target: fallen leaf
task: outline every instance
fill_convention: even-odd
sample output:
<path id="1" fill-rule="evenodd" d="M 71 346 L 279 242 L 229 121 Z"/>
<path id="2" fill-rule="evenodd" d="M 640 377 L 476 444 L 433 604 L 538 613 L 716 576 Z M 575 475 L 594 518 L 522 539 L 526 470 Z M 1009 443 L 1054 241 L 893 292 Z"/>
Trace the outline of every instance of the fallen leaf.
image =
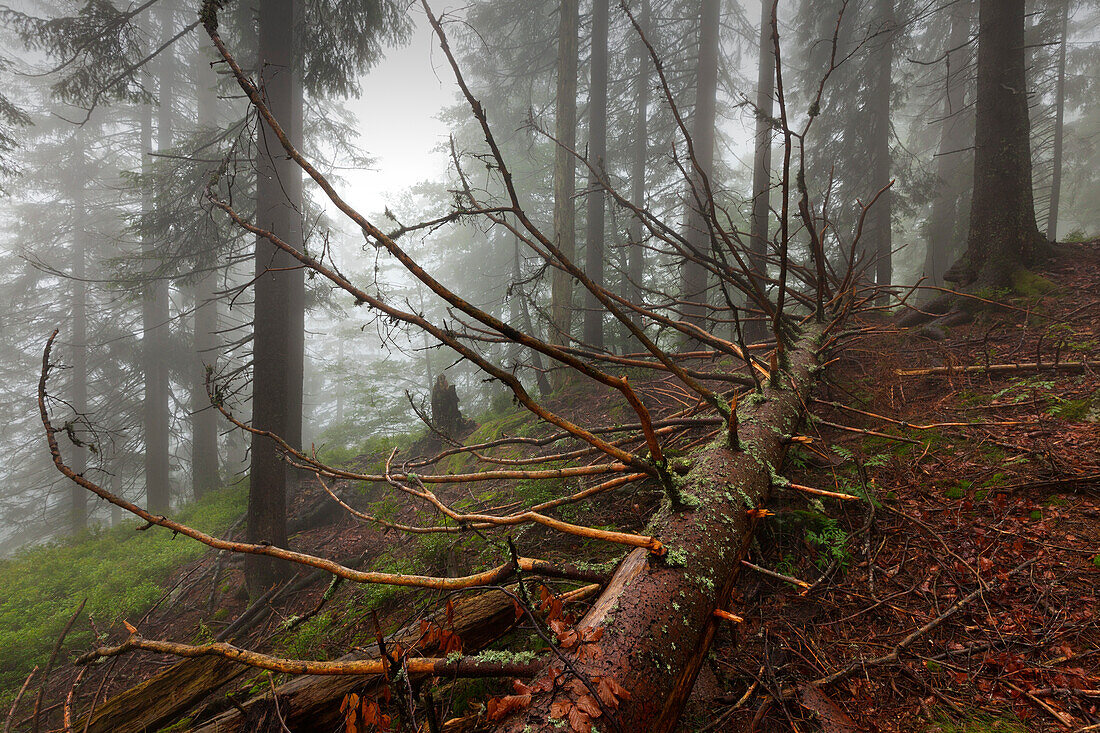
<path id="1" fill-rule="evenodd" d="M 800 684 L 798 687 L 803 707 L 811 711 L 816 715 L 824 733 L 857 733 L 862 730 L 841 708 L 817 688 L 808 684 Z"/>
<path id="2" fill-rule="evenodd" d="M 590 733 L 592 728 L 592 722 L 589 716 L 576 707 L 571 707 L 568 714 L 568 718 L 571 729 L 576 733 Z"/>
<path id="3" fill-rule="evenodd" d="M 603 713 L 597 700 L 590 695 L 584 695 L 577 700 L 577 707 L 592 718 L 597 718 Z"/>

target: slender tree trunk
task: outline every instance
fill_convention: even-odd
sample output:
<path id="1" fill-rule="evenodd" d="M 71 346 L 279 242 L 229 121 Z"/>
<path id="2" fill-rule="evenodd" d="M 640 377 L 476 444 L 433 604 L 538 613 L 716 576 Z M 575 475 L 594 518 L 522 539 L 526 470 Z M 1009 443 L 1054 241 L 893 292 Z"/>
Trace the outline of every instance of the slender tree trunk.
<path id="1" fill-rule="evenodd" d="M 975 136 L 974 185 L 967 253 L 945 276 L 945 280 L 977 288 L 1002 288 L 1011 286 L 1013 273 L 1033 263 L 1045 247 L 1035 219 L 1025 66 L 1024 19 L 1024 0 L 981 0 L 979 8 L 979 34 Z"/>
<path id="2" fill-rule="evenodd" d="M 871 197 L 890 183 L 891 159 L 890 145 L 893 48 L 895 34 L 894 0 L 877 0 L 876 17 L 873 33 L 878 34 L 877 47 L 871 58 L 873 79 L 870 97 L 870 116 Z M 892 195 L 888 189 L 880 197 L 867 216 L 868 251 L 874 262 L 875 283 L 880 289 L 890 285 L 892 276 Z M 880 305 L 887 301 L 888 294 L 881 289 L 877 299 Z"/>
<path id="3" fill-rule="evenodd" d="M 708 225 L 710 213 L 704 209 L 709 206 L 703 187 L 703 175 L 710 179 L 713 173 L 717 92 L 720 10 L 720 0 L 701 0 L 699 43 L 696 76 L 696 96 L 692 124 L 692 140 L 695 159 L 693 174 L 694 194 L 689 186 L 685 235 L 691 249 L 699 256 L 709 256 L 711 238 Z M 704 266 L 687 258 L 681 266 L 682 298 L 694 304 L 686 308 L 687 320 L 706 328 L 707 272 Z"/>
<path id="4" fill-rule="evenodd" d="M 771 0 L 761 0 L 761 11 L 756 112 L 755 147 L 753 173 L 753 202 L 751 224 L 751 261 L 753 272 L 758 279 L 767 276 L 767 256 L 770 239 L 769 228 L 770 222 L 771 158 L 774 129 L 773 123 L 775 75 L 775 58 L 771 19 L 773 4 Z M 767 333 L 767 326 L 761 314 L 745 323 L 744 332 L 747 341 L 752 342 L 764 339 Z"/>
<path id="5" fill-rule="evenodd" d="M 170 508 L 169 461 L 169 383 L 166 359 L 169 314 L 168 283 L 157 274 L 157 256 L 156 245 L 146 233 L 142 248 L 148 275 L 143 303 L 143 368 L 145 380 L 144 413 L 145 441 L 145 468 L 147 508 L 154 513 L 166 513 Z M 157 147 L 163 151 L 172 145 L 173 65 L 170 51 L 166 51 L 158 66 L 157 74 L 159 102 L 157 118 Z M 152 111 L 145 105 L 142 122 L 142 145 L 143 167 L 147 173 L 151 164 L 152 140 Z M 162 39 L 167 40 L 171 33 L 171 13 L 165 12 L 160 15 Z M 150 196 L 144 196 L 143 207 L 150 214 L 155 203 Z"/>
<path id="6" fill-rule="evenodd" d="M 609 0 L 594 0 L 590 63 L 588 162 L 599 170 L 605 170 L 607 165 L 608 48 Z M 604 286 L 605 192 L 597 175 L 590 173 L 588 181 L 585 256 L 585 273 L 598 286 Z M 595 349 L 604 349 L 603 310 L 595 295 L 586 289 L 583 334 L 585 343 Z"/>
<path id="7" fill-rule="evenodd" d="M 973 139 L 973 112 L 966 107 L 965 101 L 968 78 L 967 70 L 972 53 L 967 43 L 971 33 L 974 7 L 971 0 L 961 0 L 950 5 L 950 28 L 946 58 L 947 68 L 940 142 L 937 157 L 937 186 L 932 205 L 924 272 L 928 285 L 942 286 L 944 273 L 957 253 L 960 236 L 960 222 L 964 223 L 969 205 L 969 181 L 965 181 L 973 172 L 968 143 Z"/>
<path id="8" fill-rule="evenodd" d="M 635 39 L 634 50 L 637 67 L 634 83 L 635 115 L 631 170 L 631 201 L 642 210 L 646 207 L 646 182 L 649 147 L 648 114 L 651 75 L 648 49 L 640 37 Z M 623 283 L 622 296 L 634 303 L 642 303 L 642 283 L 644 275 L 645 252 L 644 245 L 645 241 L 642 223 L 638 217 L 631 217 L 628 232 L 629 244 L 626 273 Z M 644 34 L 649 32 L 651 11 L 649 0 L 643 0 L 638 20 Z M 632 314 L 632 320 L 640 327 L 644 322 L 640 314 Z M 631 343 L 627 334 L 623 345 Z"/>
<path id="9" fill-rule="evenodd" d="M 88 169 L 82 135 L 78 133 L 74 136 L 75 146 L 73 162 L 74 171 L 73 184 L 71 237 L 72 241 L 72 362 L 71 391 L 72 409 L 79 417 L 88 414 L 87 303 L 86 270 L 86 258 L 88 219 L 86 196 Z M 73 535 L 87 528 L 87 502 L 88 492 L 74 483 L 70 490 L 70 525 Z M 73 470 L 82 475 L 87 470 L 87 454 L 84 448 L 77 447 L 73 452 L 71 462 Z"/>
<path id="10" fill-rule="evenodd" d="M 335 388 L 336 394 L 336 420 L 337 424 L 342 424 L 344 417 L 345 383 L 344 368 L 344 361 L 345 345 L 343 337 L 338 339 L 338 364 L 335 376 L 336 382 Z M 426 353 L 425 357 L 428 375 L 427 374 L 429 390 L 432 380 L 430 366 L 430 359 Z"/>
<path id="11" fill-rule="evenodd" d="M 579 0 L 561 0 L 559 13 L 557 73 L 557 87 L 555 105 L 555 135 L 559 143 L 555 152 L 554 175 L 554 234 L 556 242 L 563 255 L 571 259 L 575 257 L 576 243 L 575 220 L 576 164 L 572 153 L 576 148 Z M 573 280 L 569 274 L 557 269 L 552 269 L 551 331 L 549 335 L 552 343 L 560 345 L 569 344 L 572 319 Z M 565 378 L 565 370 L 556 370 L 554 374 L 554 387 L 560 387 Z"/>
<path id="12" fill-rule="evenodd" d="M 1047 239 L 1052 242 L 1057 241 L 1057 234 L 1063 159 L 1064 119 L 1067 39 L 1068 32 L 1069 0 L 1062 0 L 1062 19 L 1055 107 L 1056 114 L 1054 136 L 1053 167 L 1050 202 L 1047 223 Z"/>
<path id="13" fill-rule="evenodd" d="M 212 242 L 204 260 L 206 270 L 194 284 L 193 344 L 194 362 L 191 367 L 192 493 L 196 500 L 219 486 L 219 475 L 217 415 L 211 406 L 206 387 L 207 367 L 216 364 L 218 356 L 218 304 L 215 293 L 217 276 L 216 271 L 217 257 L 216 242 Z M 217 123 L 216 114 L 215 75 L 209 71 L 207 55 L 201 47 L 194 60 L 198 119 L 199 128 L 213 128 Z"/>
<path id="14" fill-rule="evenodd" d="M 520 260 L 520 241 L 518 237 L 513 237 L 513 284 L 512 301 L 515 309 L 521 321 L 521 326 L 528 334 L 535 334 L 533 323 L 527 303 L 526 296 L 520 284 L 521 275 Z M 536 382 L 542 395 L 548 395 L 552 390 L 543 363 L 540 353 L 534 350 L 530 350 L 532 364 L 535 371 Z M 518 364 L 518 355 L 513 361 Z"/>
<path id="15" fill-rule="evenodd" d="M 290 384 L 292 380 L 289 351 L 294 320 L 291 313 L 295 302 L 290 270 L 297 262 L 263 238 L 256 238 L 252 404 L 252 425 L 258 429 L 285 435 L 288 425 Z M 293 0 L 260 0 L 258 70 L 270 110 L 279 122 L 290 129 L 295 119 L 293 109 Z M 251 439 L 250 489 L 247 524 L 247 541 L 286 546 L 286 469 L 271 440 L 254 434 Z M 260 228 L 282 235 L 292 231 L 298 212 L 287 199 L 287 186 L 293 188 L 294 163 L 287 159 L 272 131 L 264 124 L 258 129 L 256 221 Z M 246 558 L 246 576 L 250 594 L 257 598 L 286 571 L 262 555 Z"/>

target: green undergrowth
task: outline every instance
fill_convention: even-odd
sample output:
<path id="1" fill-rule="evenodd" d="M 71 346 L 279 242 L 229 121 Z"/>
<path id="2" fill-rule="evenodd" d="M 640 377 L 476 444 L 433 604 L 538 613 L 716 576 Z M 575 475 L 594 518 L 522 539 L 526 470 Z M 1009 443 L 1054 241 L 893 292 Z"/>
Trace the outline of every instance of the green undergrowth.
<path id="1" fill-rule="evenodd" d="M 156 527 L 139 533 L 133 521 L 118 527 L 87 532 L 79 536 L 24 550 L 11 559 L 0 562 L 0 684 L 0 703 L 11 699 L 31 667 L 44 665 L 58 636 L 83 599 L 88 598 L 85 608 L 66 640 L 66 649 L 86 648 L 94 640 L 87 618 L 91 615 L 100 631 L 105 631 L 124 618 L 134 623 L 166 592 L 166 581 L 176 568 L 203 555 L 206 546 Z M 222 532 L 244 513 L 248 488 L 243 484 L 212 493 L 180 510 L 173 518 L 200 530 L 213 533 Z M 57 663 L 64 663 L 67 658 L 64 654 Z"/>

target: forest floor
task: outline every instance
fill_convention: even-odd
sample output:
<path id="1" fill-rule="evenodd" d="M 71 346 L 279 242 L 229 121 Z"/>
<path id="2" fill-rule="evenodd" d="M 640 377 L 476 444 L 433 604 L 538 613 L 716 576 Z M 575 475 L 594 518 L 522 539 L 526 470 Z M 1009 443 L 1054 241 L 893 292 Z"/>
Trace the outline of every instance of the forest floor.
<path id="1" fill-rule="evenodd" d="M 899 731 L 954 732 L 1100 730 L 1100 554 L 1100 374 L 1094 369 L 1029 369 L 904 376 L 899 369 L 1100 359 L 1100 242 L 1078 245 L 1040 274 L 1055 287 L 1039 296 L 1012 298 L 1006 307 L 979 310 L 972 322 L 951 328 L 897 330 L 885 320 L 854 323 L 817 389 L 805 432 L 814 442 L 792 451 L 782 473 L 795 483 L 867 497 L 859 502 L 817 501 L 779 490 L 752 548 L 751 562 L 812 584 L 809 590 L 744 569 L 730 607 L 746 621 L 721 630 L 682 721 L 683 731 Z M 415 621 L 444 602 L 441 594 L 346 584 L 325 599 L 327 579 L 291 591 L 293 579 L 235 642 L 290 657 L 325 659 L 371 644 L 376 635 Z M 293 547 L 380 571 L 461 574 L 508 560 L 508 549 L 497 536 L 447 535 L 408 539 L 340 513 L 292 537 Z M 161 599 L 144 617 L 128 619 L 147 637 L 194 642 L 208 641 L 247 609 L 240 559 L 209 553 L 175 571 Z M 639 532 L 661 496 L 643 482 L 557 512 L 560 518 L 591 525 Z M 621 553 L 614 547 L 529 526 L 512 534 L 519 553 L 610 571 Z M 534 478 L 518 482 L 457 485 L 440 491 L 440 497 L 468 510 L 544 500 L 581 485 Z M 147 654 L 135 654 L 90 670 L 74 695 L 78 711 L 137 684 L 174 661 Z M 398 502 L 384 488 L 345 483 L 334 487 L 352 506 L 392 521 L 426 521 L 431 515 Z M 555 397 L 574 419 L 600 425 L 631 419 L 604 396 L 573 391 Z M 484 418 L 466 443 L 542 433 L 527 414 L 504 408 Z M 216 692 L 189 716 L 194 722 L 235 704 L 269 685 L 266 674 L 250 674 Z M 507 683 L 479 680 L 446 690 L 450 716 L 464 715 L 509 690 Z M 631 376 L 659 418 L 683 412 L 691 401 L 665 381 Z M 42 708 L 58 729 L 62 704 L 78 672 L 65 664 L 49 678 Z M 307 482 L 291 504 L 298 516 L 329 500 L 317 484 Z M 682 452 L 708 439 L 705 429 L 681 430 L 667 437 Z M 457 455 L 421 472 L 471 469 L 472 458 Z M 513 460 L 553 451 L 513 445 L 495 455 Z M 357 460 L 360 469 L 379 470 L 388 450 L 375 450 Z M 517 631 L 501 642 L 512 649 L 541 649 Z M 805 685 L 843 669 L 845 678 L 814 689 Z M 309 614 L 309 620 L 286 632 L 287 620 Z M 118 628 L 99 630 L 115 641 L 126 635 Z M 547 581 L 555 592 L 579 584 Z M 25 702 L 16 722 L 30 716 Z"/>
<path id="2" fill-rule="evenodd" d="M 732 607 L 747 621 L 718 637 L 710 670 L 703 671 L 685 731 L 797 730 L 942 732 L 1100 730 L 1100 409 L 1100 374 L 1095 370 L 1024 369 L 905 377 L 898 372 L 934 366 L 1096 360 L 1100 352 L 1100 244 L 1077 245 L 1040 274 L 1056 286 L 1040 298 L 1010 300 L 1011 308 L 980 310 L 971 323 L 946 329 L 897 330 L 886 324 L 867 323 L 839 350 L 810 410 L 818 419 L 805 428 L 816 442 L 789 455 L 786 475 L 797 484 L 872 496 L 872 503 L 833 502 L 813 505 L 799 496 L 778 496 L 754 550 L 753 562 L 811 582 L 811 592 L 750 572 L 743 572 Z M 858 661 L 889 656 L 912 632 L 934 623 L 893 661 L 862 665 L 849 676 L 814 693 L 803 688 L 798 702 L 776 703 L 779 690 L 821 679 Z M 988 589 L 961 607 L 953 605 L 980 588 Z"/>

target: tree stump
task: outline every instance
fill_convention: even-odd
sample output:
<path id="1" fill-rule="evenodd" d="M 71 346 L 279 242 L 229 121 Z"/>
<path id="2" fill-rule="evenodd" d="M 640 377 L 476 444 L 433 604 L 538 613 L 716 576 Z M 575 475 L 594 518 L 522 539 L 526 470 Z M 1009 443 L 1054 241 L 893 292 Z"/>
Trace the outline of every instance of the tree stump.
<path id="1" fill-rule="evenodd" d="M 473 423 L 462 415 L 459 406 L 459 400 L 455 386 L 449 383 L 445 375 L 440 374 L 434 383 L 431 394 L 431 417 L 434 428 L 448 438 L 458 439 Z"/>

